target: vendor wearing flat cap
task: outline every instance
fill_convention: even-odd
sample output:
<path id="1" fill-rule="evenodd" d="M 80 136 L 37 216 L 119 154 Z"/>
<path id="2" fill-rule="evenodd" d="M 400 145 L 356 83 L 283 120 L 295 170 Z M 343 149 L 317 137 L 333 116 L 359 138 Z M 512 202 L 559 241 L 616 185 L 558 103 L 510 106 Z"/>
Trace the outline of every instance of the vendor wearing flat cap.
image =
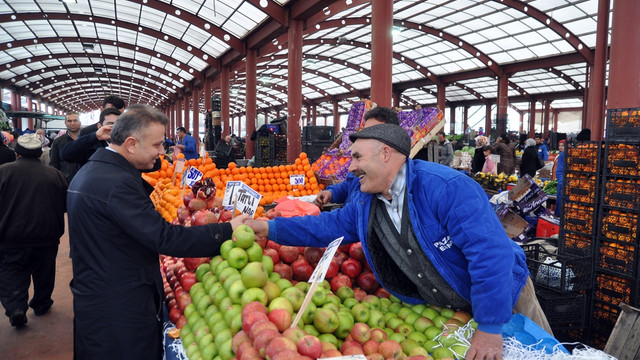
<path id="1" fill-rule="evenodd" d="M 18 137 L 16 146 L 17 160 L 0 166 L 0 198 L 2 202 L 0 210 L 0 300 L 12 326 L 21 327 L 27 323 L 27 311 L 30 306 L 37 317 L 48 312 L 53 303 L 51 296 L 54 288 L 56 259 L 60 237 L 64 234 L 64 217 L 68 183 L 63 173 L 52 167 L 43 164 L 39 159 L 42 153 L 42 143 L 37 134 L 29 134 Z M 28 297 L 31 278 L 33 278 L 33 296 L 30 302 Z"/>
<path id="2" fill-rule="evenodd" d="M 349 203 L 343 208 L 313 216 L 274 219 L 266 222 L 251 220 L 245 222 L 260 236 L 264 236 L 283 245 L 323 247 L 338 237 L 344 236 L 343 243 L 361 242 L 368 262 L 379 283 L 392 294 L 407 303 L 427 303 L 471 311 L 478 326 L 465 359 L 502 359 L 502 326 L 509 322 L 513 312 L 522 313 L 550 332 L 546 318 L 537 301 L 522 249 L 506 235 L 482 188 L 468 176 L 443 165 L 408 158 L 410 151 L 410 139 L 405 130 L 395 124 L 383 124 L 369 127 L 349 136 L 353 143 L 349 170 L 360 179 L 360 186 Z"/>

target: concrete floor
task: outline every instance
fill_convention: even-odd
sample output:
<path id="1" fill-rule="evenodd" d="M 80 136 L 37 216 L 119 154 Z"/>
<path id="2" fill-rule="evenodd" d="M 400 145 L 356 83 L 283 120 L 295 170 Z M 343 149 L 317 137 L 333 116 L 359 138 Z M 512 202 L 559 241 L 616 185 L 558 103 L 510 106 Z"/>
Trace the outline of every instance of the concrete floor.
<path id="1" fill-rule="evenodd" d="M 42 316 L 36 317 L 30 308 L 27 314 L 28 320 L 27 326 L 17 329 L 11 326 L 8 318 L 4 314 L 4 307 L 0 309 L 0 359 L 20 360 L 24 359 L 53 360 L 68 360 L 73 358 L 73 315 L 72 296 L 69 286 L 72 276 L 71 260 L 68 255 L 69 251 L 68 233 L 61 238 L 57 260 L 56 283 L 52 297 L 54 302 L 50 312 Z M 33 294 L 32 288 L 29 296 Z"/>

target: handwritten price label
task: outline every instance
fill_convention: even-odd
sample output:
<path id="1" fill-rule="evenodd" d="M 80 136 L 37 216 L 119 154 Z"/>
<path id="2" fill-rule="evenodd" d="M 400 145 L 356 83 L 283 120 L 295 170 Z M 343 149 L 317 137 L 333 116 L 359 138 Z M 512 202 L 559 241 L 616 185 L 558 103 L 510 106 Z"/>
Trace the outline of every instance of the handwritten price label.
<path id="1" fill-rule="evenodd" d="M 305 176 L 303 175 L 290 175 L 290 185 L 305 185 Z"/>

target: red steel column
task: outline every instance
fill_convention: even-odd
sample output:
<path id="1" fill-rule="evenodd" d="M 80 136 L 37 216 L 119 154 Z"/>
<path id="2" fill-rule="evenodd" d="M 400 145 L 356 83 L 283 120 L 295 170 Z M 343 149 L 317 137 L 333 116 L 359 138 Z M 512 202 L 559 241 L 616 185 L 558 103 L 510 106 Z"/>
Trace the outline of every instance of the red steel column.
<path id="1" fill-rule="evenodd" d="M 220 78 L 221 94 L 221 110 L 222 130 L 221 134 L 222 138 L 229 134 L 230 116 L 230 97 L 229 93 L 230 87 L 230 82 L 229 78 L 230 74 L 230 70 L 228 66 L 223 66 L 221 70 Z"/>
<path id="2" fill-rule="evenodd" d="M 437 86 L 437 107 L 444 113 L 446 105 L 446 85 L 443 83 Z"/>
<path id="3" fill-rule="evenodd" d="M 371 34 L 372 38 L 371 47 L 371 56 L 372 60 L 371 71 L 371 100 L 379 106 L 390 107 L 392 98 L 392 76 L 393 46 L 392 28 L 393 24 L 393 0 L 372 0 L 372 27 Z"/>
<path id="4" fill-rule="evenodd" d="M 287 160 L 290 164 L 301 154 L 301 133 L 300 122 L 302 107 L 302 52 L 303 21 L 299 20 L 291 20 L 288 32 L 288 99 L 287 109 L 288 111 L 287 118 Z"/>
<path id="5" fill-rule="evenodd" d="M 400 103 L 401 93 L 399 92 L 393 92 L 392 95 L 393 107 L 400 107 Z"/>
<path id="6" fill-rule="evenodd" d="M 492 117 L 492 112 L 491 108 L 493 104 L 489 103 L 486 106 L 486 110 L 485 127 L 484 136 L 488 137 L 491 133 L 491 128 L 492 120 L 491 115 Z"/>
<path id="7" fill-rule="evenodd" d="M 312 113 L 313 125 L 316 126 L 317 122 L 317 105 L 315 104 L 313 104 L 312 109 Z"/>
<path id="8" fill-rule="evenodd" d="M 529 124 L 529 132 L 528 137 L 531 138 L 535 138 L 535 128 L 536 108 L 536 101 L 531 101 L 530 103 Z"/>
<path id="9" fill-rule="evenodd" d="M 607 109 L 630 108 L 640 107 L 640 56 L 637 50 L 640 45 L 640 34 L 637 29 L 640 21 L 640 3 L 636 0 L 616 0 L 613 4 L 612 29 L 611 40 L 609 82 L 607 98 Z M 592 137 L 594 132 L 592 128 Z"/>
<path id="10" fill-rule="evenodd" d="M 203 92 L 205 111 L 207 112 L 211 111 L 212 103 L 212 99 L 211 80 L 209 79 L 205 79 L 204 82 L 204 94 Z"/>
<path id="11" fill-rule="evenodd" d="M 469 106 L 464 106 L 463 109 L 463 134 L 466 134 L 468 127 L 468 112 Z"/>
<path id="12" fill-rule="evenodd" d="M 12 91 L 11 93 L 10 91 L 11 110 L 14 111 L 20 111 L 20 98 L 18 94 Z M 17 117 L 12 117 L 13 124 L 15 130 L 20 130 L 22 129 L 21 118 Z"/>
<path id="13" fill-rule="evenodd" d="M 496 119 L 496 132 L 498 136 L 507 131 L 508 105 L 508 76 L 504 74 L 498 78 L 497 110 Z"/>
<path id="14" fill-rule="evenodd" d="M 554 109 L 552 112 L 553 130 L 554 132 L 558 132 L 558 119 L 559 111 Z"/>
<path id="15" fill-rule="evenodd" d="M 524 112 L 522 112 L 520 113 L 519 126 L 519 133 L 522 133 L 524 130 Z"/>
<path id="16" fill-rule="evenodd" d="M 200 141 L 199 128 L 199 123 L 200 119 L 199 114 L 200 114 L 199 103 L 200 103 L 199 98 L 200 94 L 199 89 L 195 88 L 193 90 L 193 98 L 192 96 L 193 104 L 193 137 L 195 138 L 197 145 L 199 150 Z"/>
<path id="17" fill-rule="evenodd" d="M 456 116 L 455 112 L 456 108 L 455 106 L 451 106 L 450 109 L 450 129 L 449 134 L 451 135 L 455 133 L 455 128 Z"/>
<path id="18" fill-rule="evenodd" d="M 29 111 L 33 111 L 32 106 L 32 101 L 31 97 L 27 97 L 27 110 Z M 32 118 L 28 118 L 28 128 L 30 129 L 34 129 L 34 119 Z"/>
<path id="19" fill-rule="evenodd" d="M 546 137 L 549 131 L 550 111 L 550 103 L 552 103 L 548 100 L 544 100 L 544 113 L 543 128 L 542 133 L 543 137 Z"/>
<path id="20" fill-rule="evenodd" d="M 610 0 L 598 0 L 598 9 L 595 53 L 589 88 L 589 102 L 587 110 L 587 127 L 591 129 L 591 140 L 601 140 L 603 136 L 603 132 L 605 93 L 605 85 L 608 39 L 608 24 L 610 4 Z M 632 44 L 626 44 L 622 43 L 622 46 L 627 46 L 627 55 L 631 55 L 628 49 L 632 49 Z M 635 0 L 622 0 L 617 2 L 625 3 L 626 2 L 631 3 Z M 613 90 L 610 77 L 609 86 L 609 91 Z M 628 24 L 625 29 L 631 29 L 633 24 Z M 614 65 L 612 61 L 610 68 L 613 72 Z M 612 52 L 614 38 L 612 32 Z M 631 89 L 621 89 L 621 90 L 630 92 Z M 633 32 L 638 31 L 634 27 Z M 623 33 L 617 36 L 625 36 Z M 615 10 L 613 16 L 616 17 Z M 623 71 L 626 69 L 618 69 Z"/>
<path id="21" fill-rule="evenodd" d="M 246 62 L 246 127 L 247 133 L 245 150 L 246 148 L 246 158 L 251 159 L 254 155 L 254 142 L 250 138 L 253 133 L 256 129 L 257 113 L 257 50 L 250 49 L 247 51 Z"/>

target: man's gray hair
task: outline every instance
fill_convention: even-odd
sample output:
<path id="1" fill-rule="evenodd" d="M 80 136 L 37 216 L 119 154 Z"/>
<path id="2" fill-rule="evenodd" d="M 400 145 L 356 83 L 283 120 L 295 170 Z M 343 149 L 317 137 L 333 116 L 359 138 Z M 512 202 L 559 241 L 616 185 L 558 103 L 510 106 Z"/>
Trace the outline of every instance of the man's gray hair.
<path id="1" fill-rule="evenodd" d="M 111 132 L 111 143 L 121 146 L 128 137 L 138 135 L 152 123 L 159 123 L 166 127 L 169 123 L 169 120 L 167 116 L 159 110 L 148 105 L 140 104 L 136 104 L 127 108 L 127 111 L 119 117 L 117 122 L 115 123 Z"/>

